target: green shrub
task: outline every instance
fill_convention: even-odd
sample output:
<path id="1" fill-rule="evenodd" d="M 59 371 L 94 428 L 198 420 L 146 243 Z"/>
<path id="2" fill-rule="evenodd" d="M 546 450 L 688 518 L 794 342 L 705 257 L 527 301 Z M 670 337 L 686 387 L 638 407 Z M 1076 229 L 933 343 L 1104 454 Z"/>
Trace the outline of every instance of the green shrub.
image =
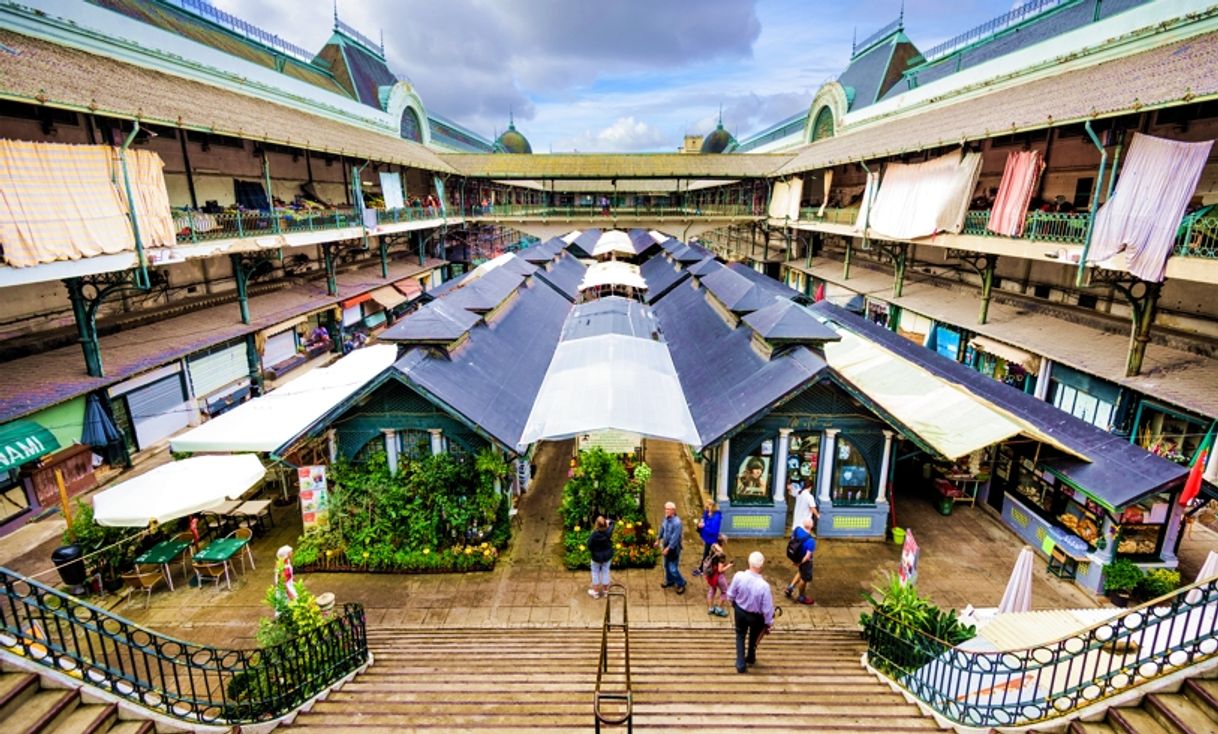
<path id="1" fill-rule="evenodd" d="M 659 549 L 655 547 L 656 533 L 645 520 L 623 520 L 615 523 L 611 538 L 615 551 L 610 567 L 619 569 L 628 568 L 654 568 L 659 561 Z M 587 528 L 578 526 L 563 532 L 564 556 L 564 563 L 569 570 L 584 570 L 590 567 L 591 558 L 586 543 L 591 531 Z"/>
<path id="2" fill-rule="evenodd" d="M 1107 565 L 1104 571 L 1104 592 L 1129 593 L 1134 591 L 1145 576 L 1144 572 L 1130 560 L 1125 558 L 1119 558 Z"/>
<path id="3" fill-rule="evenodd" d="M 872 594 L 863 595 L 874 611 L 860 615 L 860 624 L 869 643 L 868 650 L 869 662 L 879 670 L 899 675 L 914 671 L 933 660 L 949 648 L 963 643 L 976 635 L 975 626 L 960 624 L 955 610 L 943 610 L 919 595 L 915 586 L 903 583 L 895 574 L 889 574 L 885 587 L 875 590 L 883 595 L 880 599 Z"/>
<path id="4" fill-rule="evenodd" d="M 1147 601 L 1171 594 L 1180 586 L 1181 577 L 1179 571 L 1163 568 L 1156 568 L 1148 571 L 1139 582 L 1136 588 L 1137 597 Z"/>

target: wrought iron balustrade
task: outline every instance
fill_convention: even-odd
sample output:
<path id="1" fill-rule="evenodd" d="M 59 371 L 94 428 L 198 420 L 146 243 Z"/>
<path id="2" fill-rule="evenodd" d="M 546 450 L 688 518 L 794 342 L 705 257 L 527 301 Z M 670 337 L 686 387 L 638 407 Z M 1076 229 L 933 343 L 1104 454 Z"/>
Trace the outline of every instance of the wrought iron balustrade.
<path id="1" fill-rule="evenodd" d="M 359 226 L 362 222 L 353 210 L 336 210 L 305 210 L 300 212 L 279 210 L 273 212 L 254 210 L 213 214 L 202 212 L 188 212 L 175 214 L 176 242 L 184 244 L 218 240 L 265 236 L 273 234 L 308 231 L 319 231 Z"/>
<path id="2" fill-rule="evenodd" d="M 1089 706 L 1214 657 L 1218 650 L 1218 577 L 1186 587 L 1059 640 L 1020 649 L 991 652 L 957 648 L 879 612 L 864 627 L 869 663 L 930 708 L 953 722 L 979 728 L 1028 725 L 1067 716 Z"/>
<path id="3" fill-rule="evenodd" d="M 1085 242 L 1090 216 L 1090 212 L 1050 212 L 1034 211 L 1026 213 L 1023 235 L 1013 238 L 988 230 L 991 210 L 969 210 L 966 215 L 962 234 L 987 237 L 1004 237 L 1036 242 L 1053 242 L 1073 244 L 1081 244 Z"/>
<path id="4" fill-rule="evenodd" d="M 311 633 L 265 649 L 227 649 L 185 642 L 151 630 L 9 570 L 0 567 L 0 646 L 9 652 L 102 689 L 145 708 L 182 721 L 201 724 L 232 725 L 271 720 L 291 712 L 369 660 L 363 607 L 350 603 Z"/>
<path id="5" fill-rule="evenodd" d="M 800 210 L 800 220 L 836 224 L 854 225 L 858 220 L 859 211 L 857 207 L 852 208 L 828 207 L 824 210 L 824 215 L 819 217 L 820 207 L 808 207 Z"/>
<path id="6" fill-rule="evenodd" d="M 516 218 L 539 219 L 567 219 L 605 216 L 621 218 L 632 217 L 642 218 L 661 217 L 686 218 L 697 217 L 759 217 L 748 204 L 688 204 L 681 206 L 632 205 L 610 205 L 606 208 L 600 204 L 576 206 L 516 205 L 498 205 L 468 206 L 461 215 L 468 218 Z"/>
<path id="7" fill-rule="evenodd" d="M 1177 256 L 1194 257 L 1212 259 L 1218 258 L 1218 216 L 1207 216 L 1198 218 L 1185 217 L 1179 230 L 1173 254 Z"/>

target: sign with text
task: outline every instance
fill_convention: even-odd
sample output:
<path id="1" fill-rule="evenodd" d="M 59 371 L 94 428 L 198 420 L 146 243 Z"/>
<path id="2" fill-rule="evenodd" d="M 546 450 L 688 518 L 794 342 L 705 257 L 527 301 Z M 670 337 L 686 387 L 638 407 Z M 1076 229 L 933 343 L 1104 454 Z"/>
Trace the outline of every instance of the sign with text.
<path id="1" fill-rule="evenodd" d="M 298 467 L 297 471 L 299 484 L 299 498 L 302 515 L 303 532 L 307 533 L 317 529 L 322 529 L 328 526 L 328 515 L 329 507 L 326 469 L 324 465 Z"/>

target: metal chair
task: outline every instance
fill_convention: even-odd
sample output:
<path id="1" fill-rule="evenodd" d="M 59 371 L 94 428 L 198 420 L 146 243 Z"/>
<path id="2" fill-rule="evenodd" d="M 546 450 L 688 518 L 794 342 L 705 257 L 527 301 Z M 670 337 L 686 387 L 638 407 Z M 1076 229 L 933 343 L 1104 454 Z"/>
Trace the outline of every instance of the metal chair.
<path id="1" fill-rule="evenodd" d="M 210 563 L 197 563 L 192 561 L 192 565 L 195 572 L 200 590 L 205 579 L 214 582 L 218 591 L 220 581 L 223 581 L 228 589 L 231 590 L 231 583 L 228 571 L 228 562 Z"/>
<path id="2" fill-rule="evenodd" d="M 164 581 L 164 576 L 159 566 L 141 566 L 137 565 L 133 571 L 120 576 L 124 584 L 129 590 L 126 602 L 130 605 L 131 598 L 136 592 L 141 591 L 145 592 L 145 600 L 143 608 L 147 608 L 151 594 L 158 582 Z"/>
<path id="3" fill-rule="evenodd" d="M 176 541 L 186 542 L 190 545 L 185 549 L 181 555 L 181 559 L 183 568 L 183 578 L 187 580 L 189 573 L 189 568 L 188 564 L 194 553 L 198 551 L 198 546 L 191 532 L 185 531 L 175 535 L 172 539 Z"/>
<path id="4" fill-rule="evenodd" d="M 200 521 L 199 524 L 202 530 L 201 535 L 210 538 L 217 538 L 222 537 L 227 529 L 227 522 L 226 518 L 214 512 L 205 511 L 200 513 L 199 517 Z"/>
<path id="5" fill-rule="evenodd" d="M 249 561 L 249 566 L 252 570 L 256 568 L 250 544 L 254 535 L 253 529 L 247 527 L 241 527 L 230 533 L 228 537 L 246 540 L 246 543 L 243 549 L 244 553 L 239 553 L 237 556 L 241 563 L 242 567 L 242 573 L 245 574 L 245 565 L 247 556 Z"/>

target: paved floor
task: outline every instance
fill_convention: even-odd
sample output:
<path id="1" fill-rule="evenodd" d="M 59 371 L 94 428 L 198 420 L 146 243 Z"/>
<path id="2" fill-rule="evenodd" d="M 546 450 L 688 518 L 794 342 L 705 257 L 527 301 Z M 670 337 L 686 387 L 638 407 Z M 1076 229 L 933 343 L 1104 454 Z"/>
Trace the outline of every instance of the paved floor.
<path id="1" fill-rule="evenodd" d="M 586 595 L 587 573 L 566 571 L 561 564 L 557 510 L 570 444 L 547 444 L 539 450 L 537 478 L 521 502 L 519 524 L 512 546 L 494 572 L 469 574 L 404 575 L 380 574 L 308 574 L 301 577 L 313 593 L 333 591 L 340 602 L 357 601 L 366 607 L 369 625 L 446 627 L 597 626 L 602 620 L 604 604 Z M 918 587 L 943 607 L 994 606 L 999 601 L 1021 543 L 987 509 L 958 507 L 949 518 L 938 515 L 929 501 L 896 493 L 902 526 L 912 528 L 922 548 Z M 252 645 L 258 618 L 268 613 L 262 599 L 271 579 L 274 552 L 281 544 L 292 543 L 300 532 L 299 512 L 292 506 L 275 509 L 276 529 L 254 543 L 257 568 L 237 577 L 232 590 L 195 589 L 182 582 L 180 565 L 176 571 L 177 591 L 157 590 L 148 608 L 126 603 L 118 595 L 102 598 L 100 604 L 151 627 L 191 641 L 232 646 Z M 813 608 L 786 603 L 780 625 L 793 629 L 852 627 L 864 607 L 862 594 L 881 582 L 885 573 L 898 567 L 899 547 L 886 543 L 823 539 L 818 550 Z M 707 616 L 702 580 L 690 578 L 689 592 L 682 596 L 659 588 L 661 570 L 614 570 L 614 580 L 627 585 L 631 626 L 675 626 L 701 628 L 729 625 L 729 620 Z M 655 472 L 647 493 L 649 516 L 658 519 L 663 501 L 676 500 L 683 517 L 691 517 L 697 491 L 682 446 L 653 443 L 647 457 Z M 1038 571 L 1034 577 L 1033 608 L 1095 607 L 1096 600 L 1073 585 Z M 793 572 L 783 555 L 783 539 L 739 540 L 730 542 L 728 552 L 739 561 L 756 548 L 771 559 L 764 574 L 779 590 Z M 1182 550 L 1185 578 L 1192 578 L 1209 548 L 1218 548 L 1218 535 L 1198 525 Z M 25 573 L 47 568 L 54 538 L 41 547 L 0 561 Z M 701 545 L 688 530 L 686 569 L 692 568 Z"/>

